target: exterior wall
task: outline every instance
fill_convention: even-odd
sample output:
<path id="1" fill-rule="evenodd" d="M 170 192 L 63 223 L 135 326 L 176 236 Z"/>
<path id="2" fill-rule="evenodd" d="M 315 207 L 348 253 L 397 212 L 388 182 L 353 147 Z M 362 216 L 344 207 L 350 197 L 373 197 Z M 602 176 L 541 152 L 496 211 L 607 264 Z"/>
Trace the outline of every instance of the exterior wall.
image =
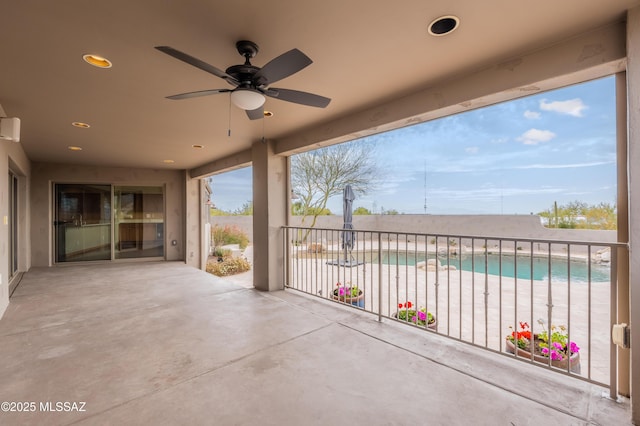
<path id="1" fill-rule="evenodd" d="M 616 231 L 557 229 L 549 229 L 542 226 L 539 216 L 527 215 L 357 215 L 352 218 L 355 230 L 444 234 L 478 236 L 531 238 L 561 240 L 616 242 Z M 253 242 L 252 227 L 252 217 L 246 216 L 215 216 L 208 219 L 210 224 L 223 226 L 227 225 L 236 226 L 249 235 L 249 239 Z M 343 221 L 342 216 L 319 216 L 315 228 L 324 228 L 337 229 L 342 228 Z M 301 217 L 295 216 L 290 218 L 290 226 L 301 226 Z"/>
<path id="2" fill-rule="evenodd" d="M 204 222 L 202 219 L 206 201 L 203 182 L 201 179 L 193 179 L 187 178 L 185 173 L 184 177 L 185 187 L 183 204 L 185 207 L 184 215 L 185 213 L 184 224 L 185 234 L 186 256 L 185 260 L 188 265 L 201 269 L 205 269 L 206 265 L 206 261 L 202 263 L 202 246 L 204 227 Z"/>
<path id="3" fill-rule="evenodd" d="M 184 204 L 185 198 L 184 171 L 95 167 L 40 163 L 33 163 L 30 194 L 31 214 L 31 262 L 33 266 L 51 266 L 53 262 L 53 204 L 52 183 L 96 183 L 122 185 L 165 185 L 165 254 L 167 260 L 185 260 L 185 213 Z M 170 242 L 174 240 L 178 242 L 174 247 Z"/>
<path id="4" fill-rule="evenodd" d="M 28 218 L 30 206 L 27 197 L 30 185 L 31 165 L 20 144 L 10 141 L 0 140 L 0 215 L 2 219 L 0 223 L 0 319 L 9 303 L 9 247 L 9 228 L 8 224 L 9 208 L 9 183 L 8 174 L 10 170 L 18 176 L 19 183 L 18 234 L 18 256 L 19 262 L 18 271 L 27 271 L 31 265 L 29 256 L 30 248 L 30 242 L 29 238 L 30 230 Z"/>

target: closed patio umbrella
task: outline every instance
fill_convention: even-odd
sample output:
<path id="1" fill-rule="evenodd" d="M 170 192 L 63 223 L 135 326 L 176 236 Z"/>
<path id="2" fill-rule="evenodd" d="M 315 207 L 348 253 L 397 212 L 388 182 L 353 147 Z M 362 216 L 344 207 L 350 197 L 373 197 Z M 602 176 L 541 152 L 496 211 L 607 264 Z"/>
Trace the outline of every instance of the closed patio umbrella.
<path id="1" fill-rule="evenodd" d="M 347 231 L 353 229 L 352 218 L 352 210 L 355 197 L 354 191 L 352 189 L 351 185 L 346 185 L 343 192 L 343 227 L 344 231 L 342 233 L 342 247 L 344 250 L 344 260 L 347 261 L 347 250 L 351 251 L 354 246 L 356 237 L 354 231 Z"/>

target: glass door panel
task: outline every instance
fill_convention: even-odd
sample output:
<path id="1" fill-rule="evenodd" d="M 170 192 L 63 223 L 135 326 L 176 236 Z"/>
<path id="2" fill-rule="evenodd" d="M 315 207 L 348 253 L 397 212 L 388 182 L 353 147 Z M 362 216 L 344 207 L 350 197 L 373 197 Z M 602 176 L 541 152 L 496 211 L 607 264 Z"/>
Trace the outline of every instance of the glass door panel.
<path id="1" fill-rule="evenodd" d="M 127 258 L 164 257 L 164 194 L 163 187 L 145 186 L 115 186 L 114 190 L 115 222 L 115 259 Z"/>
<path id="2" fill-rule="evenodd" d="M 8 217 L 9 233 L 9 280 L 15 275 L 18 270 L 18 179 L 16 175 L 9 171 L 9 213 Z"/>
<path id="3" fill-rule="evenodd" d="M 111 185 L 71 184 L 55 184 L 56 203 L 54 227 L 56 238 L 56 262 L 68 262 L 102 260 L 111 260 Z"/>

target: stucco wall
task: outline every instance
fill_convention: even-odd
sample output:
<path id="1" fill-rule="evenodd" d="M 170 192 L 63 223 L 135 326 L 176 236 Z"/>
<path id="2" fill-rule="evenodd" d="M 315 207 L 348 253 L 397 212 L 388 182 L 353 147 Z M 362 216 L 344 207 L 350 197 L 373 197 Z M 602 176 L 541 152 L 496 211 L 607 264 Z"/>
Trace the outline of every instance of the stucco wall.
<path id="1" fill-rule="evenodd" d="M 185 237 L 184 233 L 185 213 L 185 194 L 184 171 L 145 169 L 93 167 L 42 163 L 34 163 L 32 167 L 32 173 L 30 197 L 31 205 L 31 239 L 32 243 L 31 260 L 33 266 L 48 266 L 52 264 L 53 232 L 53 206 L 52 183 L 94 183 L 124 185 L 132 185 L 165 186 L 165 251 L 167 260 L 185 260 Z M 174 247 L 170 242 L 174 240 L 178 242 Z"/>
<path id="2" fill-rule="evenodd" d="M 9 303 L 9 228 L 8 224 L 9 208 L 9 181 L 8 177 L 9 171 L 13 172 L 18 178 L 19 187 L 18 192 L 18 261 L 18 271 L 27 271 L 30 266 L 30 259 L 28 255 L 30 248 L 29 234 L 30 230 L 28 224 L 29 206 L 26 195 L 29 191 L 30 181 L 31 165 L 23 150 L 22 145 L 11 141 L 0 140 L 0 201 L 0 217 L 2 217 L 0 228 L 0 319 Z"/>
<path id="3" fill-rule="evenodd" d="M 616 242 L 616 231 L 561 229 L 549 229 L 542 226 L 539 216 L 528 215 L 358 215 L 353 217 L 353 223 L 356 230 L 441 234 L 454 235 L 501 237 L 513 237 L 559 240 Z M 219 226 L 231 225 L 239 227 L 252 239 L 252 216 L 215 216 L 209 218 L 210 224 Z M 338 229 L 343 227 L 343 216 L 332 215 L 318 217 L 316 228 Z M 301 226 L 301 217 L 295 216 L 290 218 L 290 226 Z"/>

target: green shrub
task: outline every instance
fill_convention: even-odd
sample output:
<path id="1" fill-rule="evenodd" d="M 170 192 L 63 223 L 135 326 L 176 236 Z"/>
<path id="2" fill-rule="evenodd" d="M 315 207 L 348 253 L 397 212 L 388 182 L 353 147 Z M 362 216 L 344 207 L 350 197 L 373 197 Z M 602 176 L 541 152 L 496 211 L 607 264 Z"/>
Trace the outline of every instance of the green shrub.
<path id="1" fill-rule="evenodd" d="M 242 258 L 237 258 L 227 257 L 221 262 L 215 261 L 211 261 L 207 263 L 206 271 L 214 275 L 219 276 L 227 276 L 245 272 L 250 270 L 250 264 L 246 259 Z"/>
<path id="2" fill-rule="evenodd" d="M 227 249 L 223 249 L 219 247 L 216 247 L 214 251 L 214 256 L 221 258 L 225 258 L 231 256 L 232 252 L 232 251 Z"/>
<path id="3" fill-rule="evenodd" d="M 227 225 L 223 227 L 216 225 L 211 229 L 211 236 L 215 246 L 220 246 L 230 244 L 238 244 L 243 251 L 247 246 L 249 242 L 248 236 L 240 229 L 236 226 L 231 226 Z"/>

